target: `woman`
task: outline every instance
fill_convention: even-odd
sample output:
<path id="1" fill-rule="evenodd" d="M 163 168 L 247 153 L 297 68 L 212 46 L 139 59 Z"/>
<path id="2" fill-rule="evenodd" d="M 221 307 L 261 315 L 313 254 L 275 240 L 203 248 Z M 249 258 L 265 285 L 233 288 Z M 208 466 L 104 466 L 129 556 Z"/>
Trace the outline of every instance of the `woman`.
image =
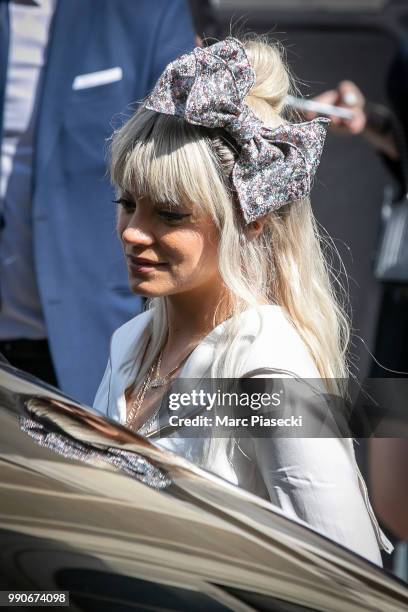
<path id="1" fill-rule="evenodd" d="M 176 378 L 237 378 L 259 375 L 276 376 L 283 372 L 301 378 L 325 378 L 330 392 L 341 392 L 338 381 L 347 377 L 346 353 L 349 325 L 333 291 L 308 197 L 325 136 L 325 119 L 294 125 L 285 122 L 281 114 L 291 80 L 277 48 L 259 40 L 240 41 L 230 38 L 204 49 L 198 48 L 169 65 L 141 109 L 112 137 L 112 178 L 118 189 L 118 228 L 128 265 L 131 290 L 151 299 L 149 309 L 114 332 L 108 366 L 95 401 L 96 409 L 144 434 L 157 430 L 160 422 L 160 402 L 165 384 Z M 237 441 L 234 437 L 203 439 L 165 436 L 163 428 L 159 443 L 281 507 L 292 518 L 307 522 L 310 526 L 380 564 L 379 546 L 388 546 L 373 515 L 355 460 L 351 440 L 300 438 L 255 438 Z"/>

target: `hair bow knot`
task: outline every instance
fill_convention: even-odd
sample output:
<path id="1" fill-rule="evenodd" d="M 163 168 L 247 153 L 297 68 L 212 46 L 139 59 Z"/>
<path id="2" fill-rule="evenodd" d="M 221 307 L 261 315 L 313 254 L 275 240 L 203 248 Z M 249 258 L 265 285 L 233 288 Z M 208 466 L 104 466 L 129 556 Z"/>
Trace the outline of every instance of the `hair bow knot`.
<path id="1" fill-rule="evenodd" d="M 205 49 L 198 48 L 170 63 L 162 74 L 151 94 L 143 104 L 147 108 L 161 113 L 180 116 L 190 123 L 210 128 L 222 127 L 234 138 L 241 149 L 233 170 L 232 179 L 246 223 L 248 223 L 287 203 L 305 196 L 310 192 L 312 180 L 318 165 L 325 138 L 328 119 L 319 118 L 312 121 L 298 124 L 285 123 L 275 129 L 266 127 L 244 101 L 255 81 L 255 75 L 242 44 L 236 39 L 230 37 Z"/>

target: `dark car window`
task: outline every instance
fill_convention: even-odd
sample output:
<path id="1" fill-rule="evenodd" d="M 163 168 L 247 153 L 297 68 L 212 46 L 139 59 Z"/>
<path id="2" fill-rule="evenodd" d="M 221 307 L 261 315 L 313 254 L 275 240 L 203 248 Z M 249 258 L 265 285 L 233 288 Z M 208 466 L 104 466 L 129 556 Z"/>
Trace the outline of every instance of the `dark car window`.
<path id="1" fill-rule="evenodd" d="M 231 608 L 226 607 L 204 593 L 182 588 L 109 572 L 95 570 L 66 568 L 58 571 L 55 578 L 59 589 L 70 592 L 70 603 L 77 605 L 83 612 L 125 612 L 129 611 L 182 612 L 230 612 Z"/>
<path id="2" fill-rule="evenodd" d="M 70 592 L 70 603 L 76 605 L 85 612 L 124 612 L 136 610 L 163 612 L 225 612 L 235 609 L 227 607 L 204 593 L 200 592 L 123 575 L 97 570 L 67 568 L 58 571 L 55 578 L 59 589 Z M 213 585 L 231 595 L 237 600 L 245 603 L 260 612 L 318 612 L 314 609 L 291 603 L 266 595 L 218 585 Z"/>
<path id="3" fill-rule="evenodd" d="M 305 607 L 305 606 L 283 601 L 283 600 L 268 595 L 232 588 L 228 588 L 223 585 L 221 588 L 232 595 L 236 598 L 252 607 L 259 612 L 318 612 L 315 608 Z"/>

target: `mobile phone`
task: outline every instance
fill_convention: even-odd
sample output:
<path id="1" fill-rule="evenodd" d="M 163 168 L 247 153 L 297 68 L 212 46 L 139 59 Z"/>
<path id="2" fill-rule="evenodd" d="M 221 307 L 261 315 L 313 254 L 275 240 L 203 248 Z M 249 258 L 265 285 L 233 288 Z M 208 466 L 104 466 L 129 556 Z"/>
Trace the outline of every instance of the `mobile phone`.
<path id="1" fill-rule="evenodd" d="M 287 96 L 285 100 L 285 105 L 303 111 L 308 111 L 313 112 L 319 115 L 332 116 L 350 120 L 354 117 L 354 113 L 348 109 L 342 108 L 329 104 L 318 102 L 312 100 L 291 96 Z"/>

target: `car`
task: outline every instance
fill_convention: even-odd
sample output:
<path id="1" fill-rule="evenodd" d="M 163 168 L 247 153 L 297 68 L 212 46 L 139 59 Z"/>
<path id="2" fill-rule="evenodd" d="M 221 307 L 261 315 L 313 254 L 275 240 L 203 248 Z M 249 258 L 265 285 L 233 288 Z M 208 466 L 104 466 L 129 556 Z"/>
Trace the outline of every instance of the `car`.
<path id="1" fill-rule="evenodd" d="M 408 587 L 378 567 L 300 523 L 290 520 L 274 505 L 200 468 L 88 408 L 38 380 L 6 364 L 0 364 L 0 487 L 1 491 L 0 568 L 1 590 L 39 593 L 54 592 L 53 597 L 70 597 L 70 609 L 88 612 L 141 610 L 146 611 L 258 611 L 297 612 L 303 610 L 350 612 L 377 610 L 382 612 L 408 610 Z M 29 605 L 26 599 L 19 599 L 22 606 Z"/>

